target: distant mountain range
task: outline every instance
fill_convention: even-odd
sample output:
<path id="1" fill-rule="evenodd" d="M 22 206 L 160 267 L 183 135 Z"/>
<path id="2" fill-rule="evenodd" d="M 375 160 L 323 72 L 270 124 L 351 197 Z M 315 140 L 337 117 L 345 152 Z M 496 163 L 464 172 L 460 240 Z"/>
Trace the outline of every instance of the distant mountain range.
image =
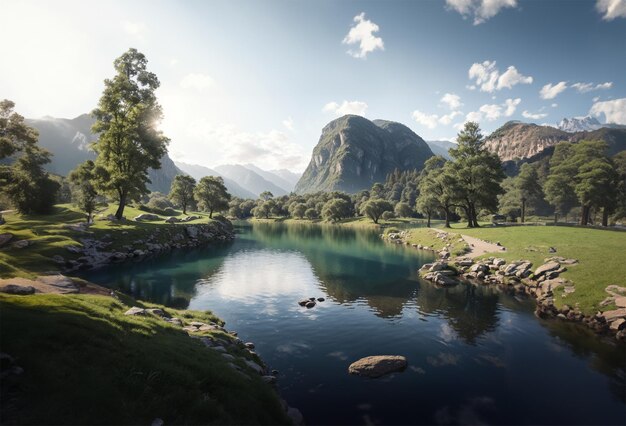
<path id="1" fill-rule="evenodd" d="M 438 141 L 426 141 L 426 142 L 432 151 L 434 155 L 438 155 L 442 156 L 447 159 L 451 158 L 449 154 L 449 149 L 457 147 L 457 144 L 449 141 L 443 140 Z"/>
<path id="2" fill-rule="evenodd" d="M 383 120 L 372 121 L 357 115 L 346 115 L 331 122 L 324 127 L 319 141 L 313 152 L 311 160 L 303 175 L 295 187 L 296 192 L 301 193 L 338 190 L 353 193 L 370 188 L 376 182 L 384 182 L 388 174 L 397 169 L 402 171 L 407 170 L 421 169 L 425 161 L 434 154 L 424 140 L 407 127 L 399 123 Z"/>
<path id="3" fill-rule="evenodd" d="M 569 132 L 591 131 L 596 130 L 602 127 L 602 124 L 594 117 L 586 116 L 582 117 L 565 118 L 558 124 L 557 128 L 564 131 Z"/>

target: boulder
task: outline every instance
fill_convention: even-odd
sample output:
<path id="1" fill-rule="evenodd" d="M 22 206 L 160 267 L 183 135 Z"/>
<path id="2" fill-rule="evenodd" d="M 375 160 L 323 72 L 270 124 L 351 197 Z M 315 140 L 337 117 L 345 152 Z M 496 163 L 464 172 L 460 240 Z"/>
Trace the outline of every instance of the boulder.
<path id="1" fill-rule="evenodd" d="M 297 303 L 301 306 L 305 306 L 309 301 L 308 299 L 304 299 L 302 300 L 301 300 Z"/>
<path id="2" fill-rule="evenodd" d="M 134 218 L 135 221 L 157 221 L 162 219 L 157 215 L 149 213 L 144 213 L 139 215 Z"/>
<path id="3" fill-rule="evenodd" d="M 498 267 L 506 264 L 506 262 L 504 259 L 500 258 L 495 258 L 494 260 L 493 258 L 492 264 L 496 267 Z"/>
<path id="4" fill-rule="evenodd" d="M 547 273 L 547 272 L 554 271 L 559 269 L 561 265 L 558 262 L 552 261 L 549 262 L 539 267 L 535 270 L 534 275 L 537 277 L 539 277 Z"/>
<path id="5" fill-rule="evenodd" d="M 463 267 L 468 267 L 473 265 L 473 260 L 469 259 L 461 259 L 456 262 L 457 265 Z"/>
<path id="6" fill-rule="evenodd" d="M 611 322 L 609 327 L 611 330 L 615 330 L 618 331 L 624 329 L 626 325 L 626 321 L 624 318 L 620 318 Z"/>
<path id="7" fill-rule="evenodd" d="M 14 284 L 8 284 L 0 288 L 0 292 L 9 294 L 18 295 L 30 295 L 35 293 L 35 288 L 32 286 L 26 286 Z"/>
<path id="8" fill-rule="evenodd" d="M 167 223 L 177 223 L 182 221 L 176 217 L 169 217 L 164 221 Z"/>
<path id="9" fill-rule="evenodd" d="M 349 374 L 353 374 L 372 378 L 376 378 L 391 373 L 404 370 L 407 366 L 407 362 L 406 357 L 394 355 L 379 355 L 377 356 L 370 356 L 360 359 L 349 366 L 348 370 Z"/>
<path id="10" fill-rule="evenodd" d="M 475 273 L 482 272 L 486 272 L 490 269 L 484 264 L 480 263 L 477 263 L 470 267 L 470 272 L 477 272 Z"/>
<path id="11" fill-rule="evenodd" d="M 600 315 L 607 321 L 605 322 L 611 322 L 616 320 L 620 318 L 625 318 L 626 316 L 626 308 L 620 308 L 618 309 L 604 312 Z"/>
<path id="12" fill-rule="evenodd" d="M 319 302 L 324 302 L 325 300 L 326 299 L 322 297 L 318 297 L 317 300 Z"/>
<path id="13" fill-rule="evenodd" d="M 615 305 L 619 308 L 626 308 L 626 297 L 622 296 L 623 297 L 616 297 L 615 300 Z"/>
<path id="14" fill-rule="evenodd" d="M 126 315 L 134 316 L 139 315 L 144 315 L 146 314 L 146 310 L 142 308 L 136 307 L 132 307 L 123 314 Z"/>
<path id="15" fill-rule="evenodd" d="M 264 371 L 263 367 L 262 367 L 256 363 L 250 360 L 245 360 L 245 364 L 256 372 L 261 375 L 265 372 Z"/>
<path id="16" fill-rule="evenodd" d="M 316 306 L 316 302 L 312 301 L 308 301 L 305 305 L 305 307 L 310 309 L 311 308 L 315 307 Z"/>
<path id="17" fill-rule="evenodd" d="M 276 383 L 277 379 L 275 376 L 271 375 L 264 375 L 266 376 L 262 376 L 262 380 L 267 383 L 272 384 Z"/>
<path id="18" fill-rule="evenodd" d="M 199 231 L 197 227 L 193 226 L 187 226 L 186 228 L 185 226 L 185 231 L 187 234 L 189 238 L 197 238 Z"/>
<path id="19" fill-rule="evenodd" d="M 10 242 L 13 237 L 13 234 L 9 233 L 2 233 L 4 234 L 0 234 L 0 247 L 1 247 L 5 245 L 9 242 Z"/>
<path id="20" fill-rule="evenodd" d="M 430 272 L 433 272 L 440 271 L 447 268 L 447 264 L 443 262 L 435 262 L 429 269 Z"/>

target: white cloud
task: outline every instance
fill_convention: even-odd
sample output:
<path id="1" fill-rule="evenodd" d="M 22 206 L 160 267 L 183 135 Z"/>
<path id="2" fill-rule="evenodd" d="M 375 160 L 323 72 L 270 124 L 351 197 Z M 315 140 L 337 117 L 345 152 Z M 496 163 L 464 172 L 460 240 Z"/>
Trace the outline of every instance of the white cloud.
<path id="1" fill-rule="evenodd" d="M 365 13 L 363 12 L 352 19 L 357 23 L 352 27 L 341 43 L 350 45 L 354 44 L 358 44 L 358 50 L 348 50 L 347 53 L 356 58 L 361 58 L 365 59 L 368 53 L 375 51 L 377 49 L 384 50 L 384 43 L 381 37 L 376 37 L 374 34 L 379 31 L 379 26 L 371 21 L 366 19 L 365 18 Z"/>
<path id="2" fill-rule="evenodd" d="M 289 130 L 292 131 L 294 130 L 294 123 L 292 117 L 288 117 L 288 118 L 282 121 L 283 126 Z"/>
<path id="3" fill-rule="evenodd" d="M 422 112 L 418 110 L 415 110 L 412 115 L 416 122 L 422 125 L 431 129 L 434 129 L 437 125 L 438 118 L 439 118 L 437 114 L 427 114 Z"/>
<path id="4" fill-rule="evenodd" d="M 594 103 L 599 101 L 601 99 L 599 98 L 601 97 L 597 96 L 592 99 L 592 100 Z"/>
<path id="5" fill-rule="evenodd" d="M 450 9 L 454 10 L 462 15 L 464 19 L 469 16 L 473 16 L 473 24 L 478 25 L 498 14 L 501 9 L 508 7 L 514 8 L 517 7 L 517 0 L 446 0 L 446 4 Z"/>
<path id="6" fill-rule="evenodd" d="M 478 122 L 482 121 L 483 116 L 481 112 L 475 111 L 471 112 L 466 115 L 466 121 L 469 121 Z"/>
<path id="7" fill-rule="evenodd" d="M 459 108 L 463 105 L 460 100 L 460 96 L 453 94 L 449 93 L 445 93 L 441 99 L 440 98 L 440 102 L 444 103 L 450 110 L 456 110 Z"/>
<path id="8" fill-rule="evenodd" d="M 492 92 L 506 88 L 510 89 L 517 84 L 531 84 L 534 77 L 522 75 L 514 66 L 509 66 L 502 75 L 496 67 L 496 61 L 485 61 L 481 63 L 473 63 L 468 72 L 469 80 L 475 80 L 475 85 L 479 87 L 481 91 L 492 93 Z"/>
<path id="9" fill-rule="evenodd" d="M 571 85 L 571 87 L 576 89 L 579 93 L 584 93 L 596 90 L 605 90 L 609 89 L 613 86 L 613 82 L 607 82 L 598 84 L 590 83 L 585 83 L 579 82 Z"/>
<path id="10" fill-rule="evenodd" d="M 145 34 L 147 27 L 144 22 L 135 22 L 126 20 L 121 23 L 125 32 L 132 36 L 141 36 Z"/>
<path id="11" fill-rule="evenodd" d="M 459 111 L 453 111 L 449 114 L 447 114 L 442 116 L 438 119 L 439 123 L 444 124 L 442 125 L 447 125 L 451 124 L 451 123 L 455 117 L 462 115 L 463 114 Z"/>
<path id="12" fill-rule="evenodd" d="M 330 102 L 325 105 L 322 110 L 324 112 L 330 112 L 338 116 L 342 116 L 348 114 L 352 114 L 356 115 L 365 116 L 365 113 L 368 107 L 367 103 L 359 101 L 348 101 L 344 100 L 340 105 L 336 102 Z"/>
<path id="13" fill-rule="evenodd" d="M 626 98 L 612 100 L 594 103 L 589 113 L 592 115 L 597 116 L 604 114 L 605 118 L 605 123 L 612 123 L 626 125 Z"/>
<path id="14" fill-rule="evenodd" d="M 554 85 L 550 83 L 543 86 L 540 92 L 540 97 L 543 99 L 552 99 L 562 92 L 568 88 L 567 84 L 564 80 L 560 82 L 555 84 Z"/>
<path id="15" fill-rule="evenodd" d="M 208 75 L 204 74 L 196 73 L 190 73 L 183 78 L 180 83 L 180 87 L 184 89 L 192 89 L 200 91 L 208 89 L 214 86 L 214 82 L 213 78 Z"/>
<path id="16" fill-rule="evenodd" d="M 532 113 L 528 111 L 524 110 L 522 113 L 522 116 L 526 118 L 536 120 L 541 119 L 547 116 L 549 114 L 543 113 Z"/>
<path id="17" fill-rule="evenodd" d="M 493 121 L 499 118 L 502 114 L 502 106 L 495 104 L 486 104 L 479 107 L 479 112 L 483 114 L 485 118 L 489 121 Z"/>
<path id="18" fill-rule="evenodd" d="M 521 102 L 521 98 L 516 98 L 514 99 L 506 99 L 504 104 L 502 105 L 506 108 L 504 114 L 507 118 L 514 114 L 515 111 L 517 107 Z"/>
<path id="19" fill-rule="evenodd" d="M 480 122 L 484 120 L 490 121 L 494 121 L 502 117 L 509 117 L 514 114 L 518 105 L 521 103 L 521 98 L 509 99 L 511 98 L 505 100 L 505 102 L 501 104 L 484 104 L 476 111 L 469 112 L 466 116 L 466 121 L 471 121 Z"/>
<path id="20" fill-rule="evenodd" d="M 551 107 L 555 108 L 559 106 L 558 105 L 557 103 L 553 103 L 552 102 Z"/>
<path id="21" fill-rule="evenodd" d="M 603 14 L 603 19 L 609 21 L 619 17 L 626 18 L 626 0 L 597 0 L 596 5 L 597 11 Z"/>

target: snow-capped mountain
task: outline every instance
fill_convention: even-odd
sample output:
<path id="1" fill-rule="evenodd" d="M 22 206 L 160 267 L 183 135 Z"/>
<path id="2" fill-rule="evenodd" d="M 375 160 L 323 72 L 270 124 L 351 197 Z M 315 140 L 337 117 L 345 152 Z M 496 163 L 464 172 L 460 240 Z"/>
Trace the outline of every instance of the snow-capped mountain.
<path id="1" fill-rule="evenodd" d="M 558 124 L 557 128 L 564 131 L 572 133 L 575 132 L 596 130 L 604 126 L 595 118 L 590 116 L 581 117 L 565 118 Z"/>

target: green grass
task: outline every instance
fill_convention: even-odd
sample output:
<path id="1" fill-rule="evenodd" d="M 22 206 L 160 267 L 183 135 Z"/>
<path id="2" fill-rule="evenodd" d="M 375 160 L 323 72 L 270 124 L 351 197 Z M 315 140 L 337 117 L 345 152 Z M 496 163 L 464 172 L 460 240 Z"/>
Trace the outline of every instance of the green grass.
<path id="1" fill-rule="evenodd" d="M 441 250 L 448 244 L 452 244 L 449 248 L 450 253 L 456 256 L 463 255 L 466 251 L 467 244 L 463 241 L 458 241 L 462 238 L 460 234 L 446 230 L 448 234 L 444 239 L 437 238 L 437 231 L 427 228 L 413 228 L 409 229 L 403 229 L 410 234 L 403 239 L 411 244 L 420 244 L 431 248 L 437 251 Z M 387 234 L 391 232 L 398 232 L 398 229 L 389 228 L 386 232 Z"/>
<path id="2" fill-rule="evenodd" d="M 149 424 L 157 417 L 169 424 L 288 424 L 275 392 L 254 373 L 248 378 L 228 366 L 226 359 L 180 329 L 153 315 L 132 317 L 123 315 L 130 305 L 142 305 L 127 297 L 120 296 L 121 301 L 112 297 L 79 295 L 50 295 L 12 296 L 0 294 L 0 313 L 1 351 L 15 358 L 24 371 L 19 377 L 15 405 L 3 410 L 2 423 L 45 424 Z M 220 321 L 209 312 L 183 311 L 160 307 L 167 312 L 186 321 Z M 220 332 L 204 332 L 226 340 L 232 337 Z M 244 367 L 243 361 L 238 361 L 239 366 Z"/>
<path id="3" fill-rule="evenodd" d="M 261 218 L 252 218 L 248 219 L 250 222 L 265 223 L 308 224 L 331 225 L 337 225 L 361 228 L 376 228 L 394 226 L 401 226 L 403 227 L 412 223 L 424 223 L 425 221 L 421 219 L 409 218 L 396 218 L 388 220 L 384 220 L 380 219 L 378 224 L 375 224 L 370 218 L 364 217 L 356 217 L 343 219 L 335 223 L 321 219 L 302 219 L 287 217 L 272 217 L 267 219 Z"/>
<path id="4" fill-rule="evenodd" d="M 125 210 L 125 216 L 131 220 L 120 222 L 110 222 L 101 218 L 115 212 L 117 206 L 111 205 L 99 211 L 95 222 L 89 229 L 89 234 L 71 229 L 65 226 L 85 222 L 86 216 L 67 203 L 55 206 L 51 215 L 22 215 L 15 213 L 4 214 L 7 223 L 0 225 L 0 233 L 11 232 L 14 236 L 12 242 L 23 239 L 32 240 L 33 245 L 20 249 L 0 249 L 0 278 L 20 277 L 31 278 L 42 273 L 58 270 L 58 265 L 52 261 L 52 256 L 59 255 L 68 260 L 76 258 L 66 248 L 71 245 L 81 245 L 79 239 L 86 237 L 100 239 L 107 235 L 114 237 L 110 250 L 122 249 L 126 246 L 155 234 L 155 230 L 159 229 L 158 242 L 170 242 L 173 232 L 188 224 L 206 223 L 210 220 L 206 214 L 194 212 L 188 215 L 200 216 L 199 219 L 181 224 L 168 224 L 163 221 L 145 222 L 136 222 L 131 219 L 144 212 L 128 205 Z"/>
<path id="5" fill-rule="evenodd" d="M 626 263 L 622 260 L 626 251 L 626 233 L 617 231 L 561 226 L 524 226 L 467 228 L 459 224 L 453 224 L 453 231 L 495 243 L 499 241 L 506 248 L 506 252 L 498 252 L 491 255 L 509 260 L 529 259 L 533 264 L 533 269 L 544 263 L 545 258 L 556 256 L 579 259 L 579 265 L 567 266 L 567 271 L 560 276 L 575 283 L 576 292 L 566 295 L 561 290 L 555 293 L 555 305 L 560 306 L 566 304 L 573 306 L 578 305 L 584 313 L 591 314 L 601 310 L 615 309 L 615 306 L 600 307 L 599 303 L 609 295 L 604 291 L 608 285 L 615 284 L 626 287 Z M 549 247 L 554 247 L 558 252 L 549 253 Z"/>

